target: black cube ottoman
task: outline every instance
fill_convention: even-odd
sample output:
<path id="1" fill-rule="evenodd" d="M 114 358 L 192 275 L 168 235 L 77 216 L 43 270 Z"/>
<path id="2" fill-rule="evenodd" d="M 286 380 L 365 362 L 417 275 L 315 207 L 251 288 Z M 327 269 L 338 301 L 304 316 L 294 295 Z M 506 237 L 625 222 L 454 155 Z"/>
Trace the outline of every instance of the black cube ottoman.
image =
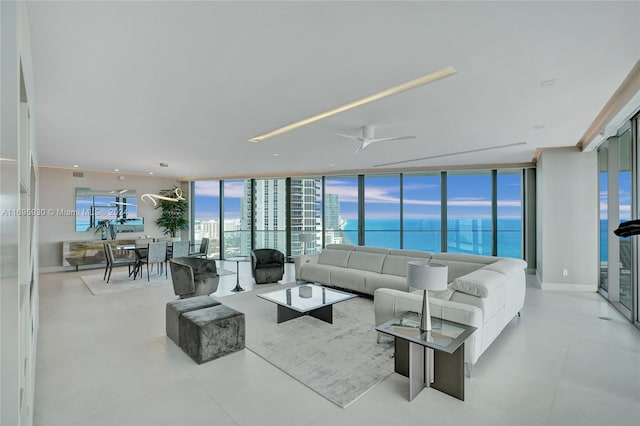
<path id="1" fill-rule="evenodd" d="M 219 305 L 211 307 L 184 313 L 179 319 L 180 348 L 199 364 L 244 349 L 245 345 L 245 318 L 244 314 L 224 305 Z"/>
<path id="2" fill-rule="evenodd" d="M 171 301 L 166 304 L 166 335 L 177 345 L 179 345 L 179 318 L 183 313 L 214 306 L 220 305 L 220 302 L 214 298 L 205 295 L 203 296 L 199 296 Z"/>

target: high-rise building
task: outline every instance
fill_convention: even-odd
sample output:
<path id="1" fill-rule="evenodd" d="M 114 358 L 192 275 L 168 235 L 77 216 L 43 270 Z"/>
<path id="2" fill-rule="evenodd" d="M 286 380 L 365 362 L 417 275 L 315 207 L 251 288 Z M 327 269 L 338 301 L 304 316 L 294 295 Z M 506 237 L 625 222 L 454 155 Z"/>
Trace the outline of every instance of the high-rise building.
<path id="1" fill-rule="evenodd" d="M 251 198 L 251 181 L 247 180 L 245 184 L 243 202 L 241 206 L 242 221 L 244 226 L 249 230 L 252 218 L 254 225 L 254 248 L 275 248 L 284 253 L 287 253 L 286 240 L 287 222 L 286 179 L 260 179 L 254 181 L 254 194 Z M 291 199 L 290 204 L 291 226 L 291 255 L 303 254 L 303 245 L 298 239 L 301 233 L 316 235 L 316 241 L 307 242 L 307 253 L 315 252 L 320 243 L 318 239 L 319 232 L 322 228 L 321 217 L 320 179 L 316 178 L 309 179 L 291 179 Z M 242 240 L 242 252 L 249 252 L 250 241 L 248 237 Z M 253 219 L 250 213 L 253 202 Z"/>
<path id="2" fill-rule="evenodd" d="M 343 222 L 340 216 L 340 209 L 339 194 L 325 194 L 325 244 L 340 244 L 345 243 L 345 240 L 342 228 L 343 226 Z"/>
<path id="3" fill-rule="evenodd" d="M 322 229 L 321 202 L 321 179 L 317 178 L 310 178 L 308 179 L 291 179 L 291 254 L 296 255 L 307 253 L 315 253 L 321 245 L 320 237 L 320 233 Z M 306 242 L 300 241 L 300 235 L 310 234 L 314 237 L 312 241 Z"/>

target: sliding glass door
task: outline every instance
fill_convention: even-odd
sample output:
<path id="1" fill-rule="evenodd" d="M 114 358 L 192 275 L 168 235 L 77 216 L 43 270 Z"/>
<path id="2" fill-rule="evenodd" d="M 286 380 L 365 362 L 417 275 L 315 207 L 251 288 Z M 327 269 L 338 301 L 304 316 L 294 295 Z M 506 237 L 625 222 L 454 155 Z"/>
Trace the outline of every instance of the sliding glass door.
<path id="1" fill-rule="evenodd" d="M 599 265 L 599 291 L 606 296 L 608 289 L 609 272 L 608 271 L 608 261 L 609 257 L 608 248 L 609 233 L 608 204 L 608 144 L 601 146 L 598 152 L 599 206 L 599 256 L 600 260 Z"/>
<path id="2" fill-rule="evenodd" d="M 634 175 L 634 154 L 631 127 L 626 125 L 615 137 L 609 138 L 599 149 L 598 156 L 600 203 L 600 221 L 599 225 L 600 245 L 600 259 L 599 292 L 605 297 L 627 317 L 632 320 L 634 294 L 637 290 L 635 275 L 635 267 L 637 263 L 633 239 L 638 237 L 618 237 L 613 232 L 621 223 L 626 222 L 636 217 L 634 213 L 634 193 L 633 189 Z"/>
<path id="3" fill-rule="evenodd" d="M 619 222 L 625 222 L 631 220 L 632 216 L 632 169 L 631 171 L 632 157 L 631 130 L 630 128 L 621 134 L 618 141 L 619 153 L 618 188 L 618 198 Z M 620 268 L 618 301 L 628 311 L 628 316 L 630 316 L 632 308 L 633 258 L 632 241 L 630 236 L 626 238 L 619 238 Z"/>

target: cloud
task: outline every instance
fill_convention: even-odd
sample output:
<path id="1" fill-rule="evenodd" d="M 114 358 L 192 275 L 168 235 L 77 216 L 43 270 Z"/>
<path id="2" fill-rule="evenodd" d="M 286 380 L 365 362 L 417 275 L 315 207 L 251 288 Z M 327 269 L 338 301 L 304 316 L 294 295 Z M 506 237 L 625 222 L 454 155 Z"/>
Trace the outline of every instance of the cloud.
<path id="1" fill-rule="evenodd" d="M 396 194 L 398 187 L 376 187 L 374 188 L 367 188 L 365 192 L 365 203 L 399 204 L 400 200 Z M 325 194 L 337 194 L 341 202 L 358 203 L 358 194 L 357 187 L 353 184 L 349 182 L 331 182 L 326 185 Z M 491 201 L 482 197 L 458 197 L 447 200 L 447 206 L 464 207 L 491 207 Z M 427 200 L 404 198 L 403 203 L 408 205 L 440 206 L 440 200 Z M 521 200 L 505 199 L 497 201 L 499 207 L 521 207 Z"/>
<path id="2" fill-rule="evenodd" d="M 195 181 L 195 191 L 198 196 L 219 197 L 219 180 L 207 180 L 205 181 Z"/>
<path id="3" fill-rule="evenodd" d="M 423 190 L 436 188 L 440 188 L 440 184 L 431 184 L 419 183 L 415 182 L 417 183 L 405 183 L 403 186 L 404 190 L 406 191 Z"/>
<path id="4" fill-rule="evenodd" d="M 224 197 L 235 198 L 243 198 L 244 194 L 245 186 L 244 181 L 224 181 Z"/>

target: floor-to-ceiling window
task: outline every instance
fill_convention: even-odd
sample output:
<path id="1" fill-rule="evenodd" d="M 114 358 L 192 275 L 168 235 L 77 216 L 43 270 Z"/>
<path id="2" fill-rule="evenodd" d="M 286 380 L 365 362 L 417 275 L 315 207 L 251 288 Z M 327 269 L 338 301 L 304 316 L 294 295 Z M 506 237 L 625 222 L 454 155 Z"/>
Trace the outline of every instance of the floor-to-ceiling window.
<path id="1" fill-rule="evenodd" d="M 447 174 L 447 251 L 461 253 L 488 255 L 492 255 L 493 248 L 492 231 L 492 180 L 490 171 L 454 171 Z"/>
<path id="2" fill-rule="evenodd" d="M 496 182 L 497 218 L 496 222 L 497 230 L 496 234 L 497 238 L 497 256 L 522 258 L 523 242 L 522 179 L 522 169 L 511 170 L 509 169 L 498 170 L 496 177 Z"/>
<path id="3" fill-rule="evenodd" d="M 418 175 L 403 175 L 403 248 L 408 249 L 438 252 L 442 251 L 441 242 L 441 173 Z"/>
<path id="4" fill-rule="evenodd" d="M 321 188 L 322 182 L 322 178 L 291 178 L 290 220 L 291 238 L 291 255 L 309 254 L 319 252 L 322 247 L 322 192 Z"/>
<path id="5" fill-rule="evenodd" d="M 359 228 L 358 219 L 358 178 L 354 176 L 349 177 L 325 177 L 324 202 L 324 214 L 325 244 L 340 243 L 357 245 Z"/>
<path id="6" fill-rule="evenodd" d="M 254 248 L 258 249 L 265 248 L 271 248 L 279 250 L 283 253 L 287 253 L 287 241 L 286 237 L 287 227 L 286 179 L 259 179 L 254 181 L 253 189 L 254 193 L 251 199 L 253 203 L 253 216 Z"/>
<path id="7" fill-rule="evenodd" d="M 224 243 L 223 252 L 223 256 L 226 258 L 237 256 L 246 256 L 250 254 L 251 248 L 251 220 L 250 207 L 251 203 L 250 196 L 250 192 L 251 180 L 225 180 L 223 186 L 223 239 Z"/>
<path id="8" fill-rule="evenodd" d="M 400 248 L 400 175 L 374 176 L 365 176 L 364 183 L 364 212 L 365 220 L 364 227 L 365 245 L 389 248 Z"/>
<path id="9" fill-rule="evenodd" d="M 603 145 L 598 152 L 598 163 L 599 173 L 598 171 L 599 187 L 599 257 L 600 261 L 599 276 L 599 288 L 606 293 L 608 290 L 608 226 L 608 147 Z"/>
<path id="10" fill-rule="evenodd" d="M 194 183 L 194 235 L 196 240 L 206 236 L 214 240 L 217 231 L 223 247 L 222 257 L 247 256 L 253 248 L 275 248 L 291 256 L 320 251 L 327 244 L 338 243 L 431 251 L 442 251 L 523 258 L 523 169 L 489 169 L 402 174 L 265 179 L 222 180 L 222 191 L 218 194 L 219 181 L 202 181 Z"/>
<path id="11" fill-rule="evenodd" d="M 219 196 L 220 184 L 219 180 L 194 181 L 193 220 L 193 239 L 197 244 L 204 238 L 209 238 L 209 254 L 215 258 L 220 258 L 219 248 L 220 244 L 220 198 Z"/>
<path id="12" fill-rule="evenodd" d="M 620 135 L 618 140 L 619 154 L 618 189 L 619 222 L 625 222 L 631 220 L 632 188 L 632 171 L 631 166 L 632 160 L 631 129 L 629 129 Z M 619 302 L 631 312 L 632 307 L 632 267 L 633 263 L 632 256 L 633 251 L 631 237 L 619 238 L 620 267 Z"/>
<path id="13" fill-rule="evenodd" d="M 599 292 L 630 319 L 633 319 L 634 308 L 633 303 L 634 294 L 637 290 L 637 284 L 634 280 L 634 266 L 637 262 L 633 246 L 633 237 L 618 237 L 613 232 L 620 223 L 626 222 L 635 217 L 633 209 L 634 201 L 633 186 L 635 177 L 631 123 L 627 123 L 616 135 L 609 138 L 600 147 L 598 153 L 600 203 L 600 265 Z"/>

